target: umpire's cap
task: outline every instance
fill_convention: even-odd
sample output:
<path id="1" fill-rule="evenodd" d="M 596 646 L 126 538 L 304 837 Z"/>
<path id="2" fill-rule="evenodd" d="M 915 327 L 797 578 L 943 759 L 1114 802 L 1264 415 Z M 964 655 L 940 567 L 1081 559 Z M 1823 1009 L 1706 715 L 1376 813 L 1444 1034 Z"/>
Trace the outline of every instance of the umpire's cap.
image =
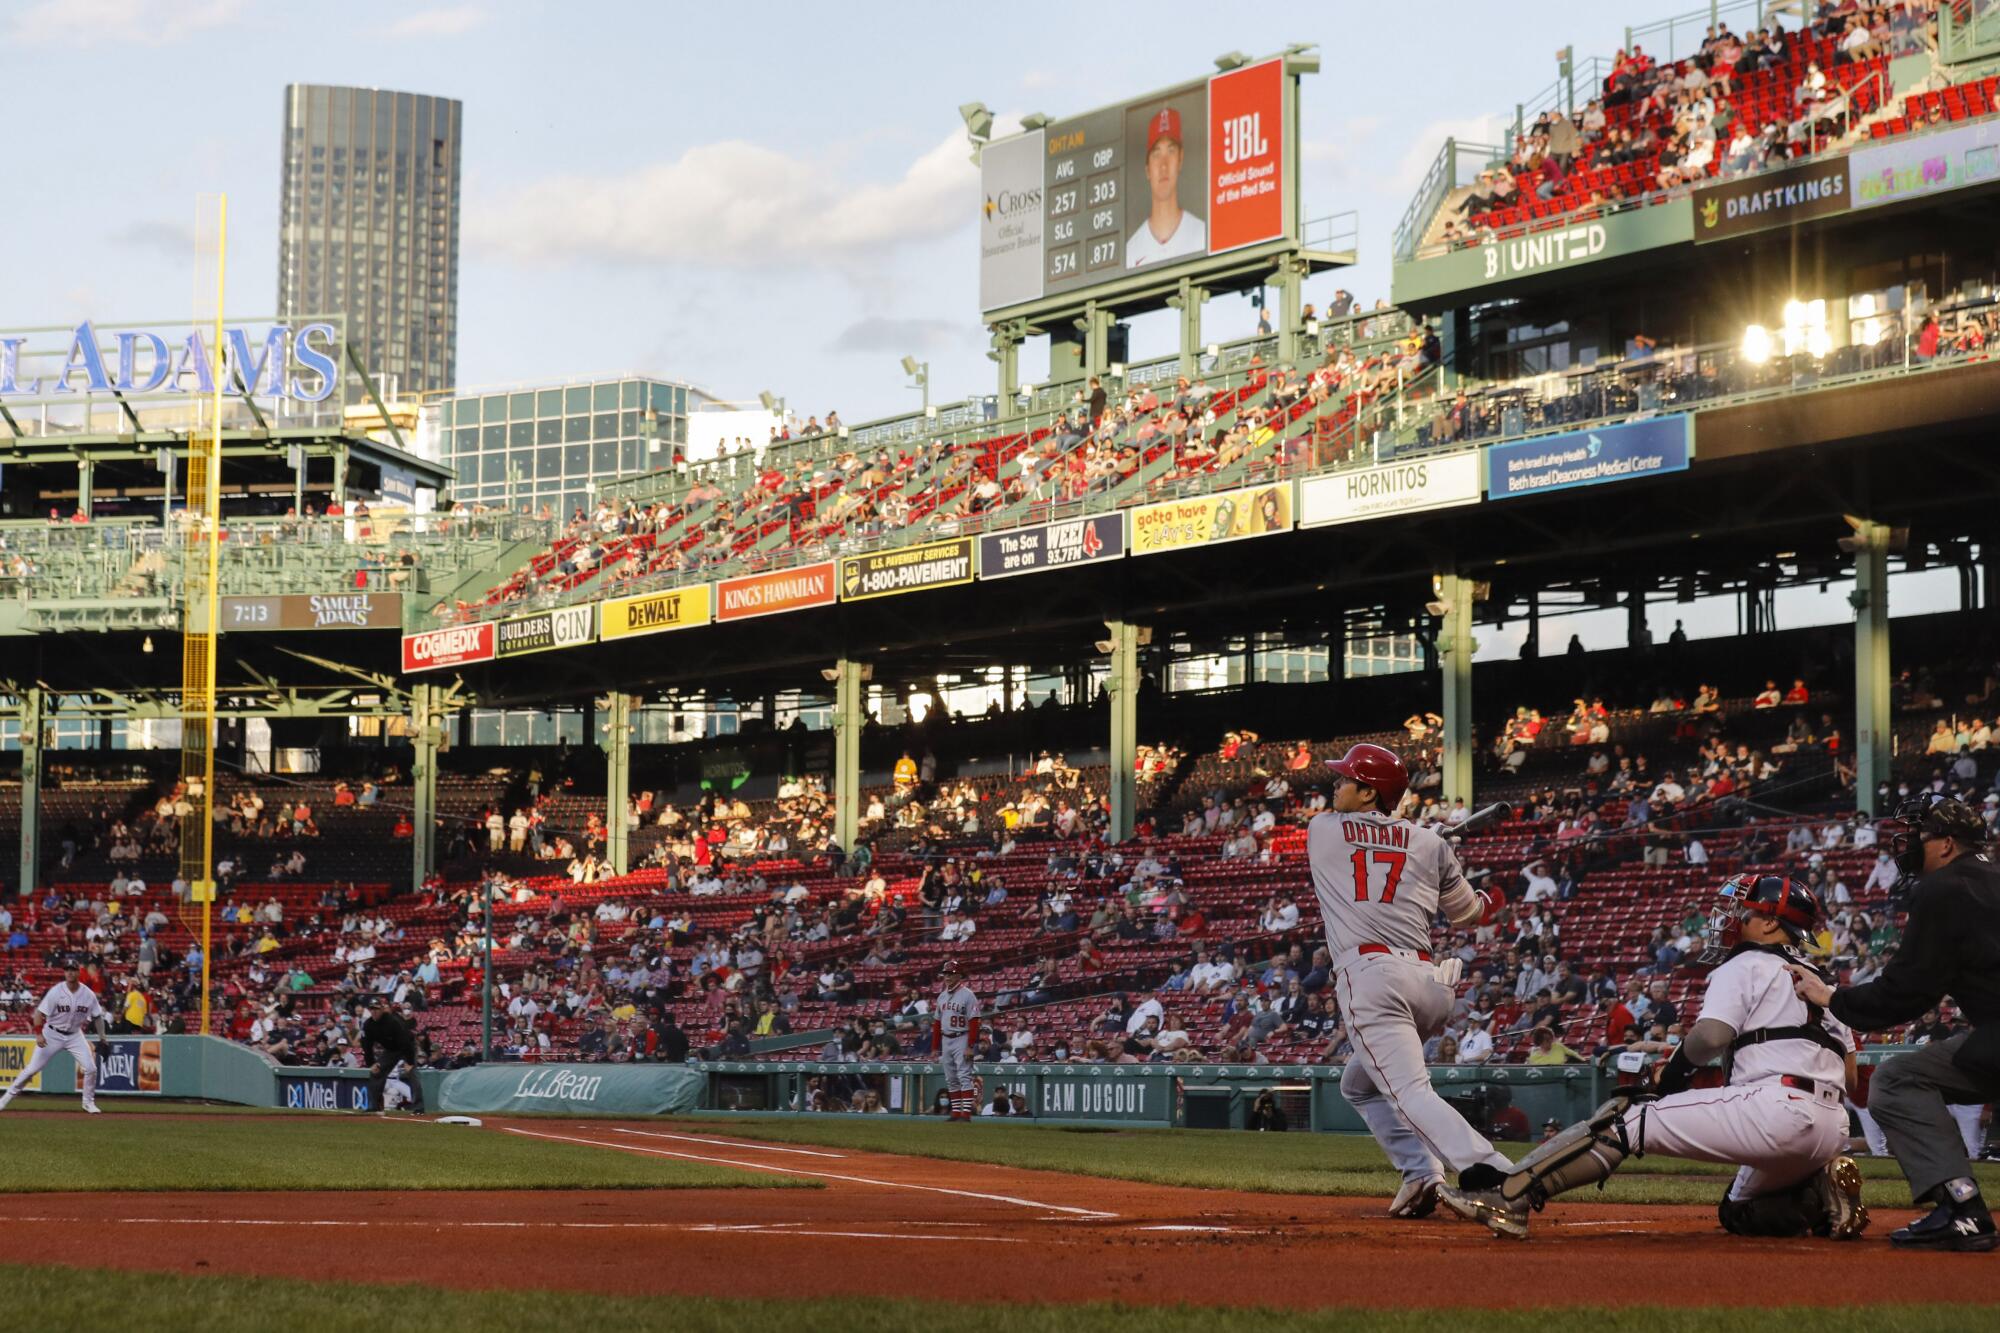
<path id="1" fill-rule="evenodd" d="M 1394 813 L 1409 785 L 1408 771 L 1400 757 L 1385 747 L 1368 743 L 1353 745 L 1342 758 L 1328 762 L 1327 767 L 1332 771 L 1360 785 L 1372 788 L 1377 796 L 1377 809 L 1385 813 Z"/>

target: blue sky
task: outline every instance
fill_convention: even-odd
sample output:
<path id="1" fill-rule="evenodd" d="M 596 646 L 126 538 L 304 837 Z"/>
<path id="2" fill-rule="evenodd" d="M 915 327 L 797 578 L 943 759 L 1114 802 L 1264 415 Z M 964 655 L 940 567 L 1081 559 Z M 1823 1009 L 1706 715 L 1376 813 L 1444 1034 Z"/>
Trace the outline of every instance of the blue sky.
<path id="1" fill-rule="evenodd" d="M 1206 72 L 1218 52 L 1272 53 L 1294 40 L 1320 43 L 1324 71 L 1304 81 L 1305 217 L 1359 210 L 1362 262 L 1338 282 L 1368 301 L 1387 294 L 1389 235 L 1446 133 L 1484 139 L 1504 112 L 1554 79 L 1557 47 L 1609 55 L 1624 29 L 1694 8 L 1684 0 L 1607 0 L 1555 10 L 1513 1 L 1243 6 L 1169 3 L 1005 8 L 885 4 L 699 4 L 477 0 L 442 5 L 204 0 L 0 0 L 0 61 L 13 111 L 8 266 L 0 327 L 170 316 L 190 306 L 192 223 L 197 195 L 226 190 L 231 200 L 230 313 L 253 316 L 274 310 L 282 87 L 289 82 L 345 83 L 448 95 L 466 102 L 459 369 L 466 386 L 631 369 L 683 378 L 730 398 L 777 390 L 796 410 L 860 421 L 917 405 L 896 362 L 906 351 L 931 361 L 938 400 L 989 391 L 994 377 L 977 311 L 976 179 L 955 107 L 979 98 L 1001 115 L 1075 113 Z M 1238 297 L 1210 305 L 1206 332 L 1218 339 L 1249 332 L 1255 313 Z M 1163 318 L 1135 329 L 1134 358 L 1170 351 L 1173 325 Z"/>

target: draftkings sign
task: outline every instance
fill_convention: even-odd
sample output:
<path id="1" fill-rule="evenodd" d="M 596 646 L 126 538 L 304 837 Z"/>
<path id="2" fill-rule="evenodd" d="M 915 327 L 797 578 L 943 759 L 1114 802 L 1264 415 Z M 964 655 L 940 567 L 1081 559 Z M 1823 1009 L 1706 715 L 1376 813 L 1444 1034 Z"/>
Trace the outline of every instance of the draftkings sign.
<path id="1" fill-rule="evenodd" d="M 1790 225 L 1850 210 L 1849 164 L 1845 157 L 1724 181 L 1695 192 L 1695 241 L 1703 243 Z"/>

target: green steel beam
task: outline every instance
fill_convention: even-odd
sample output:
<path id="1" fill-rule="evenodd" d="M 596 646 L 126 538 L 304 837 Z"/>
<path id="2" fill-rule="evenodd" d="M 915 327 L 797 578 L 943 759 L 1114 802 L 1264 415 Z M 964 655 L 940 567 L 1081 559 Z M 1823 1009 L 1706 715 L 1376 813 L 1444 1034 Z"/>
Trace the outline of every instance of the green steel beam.
<path id="1" fill-rule="evenodd" d="M 1472 708 L 1473 611 L 1474 584 L 1471 579 L 1453 572 L 1436 576 L 1436 599 L 1444 608 L 1438 629 L 1436 648 L 1441 670 L 1443 734 L 1441 751 L 1442 799 L 1447 806 L 1461 798 L 1472 804 L 1473 753 Z"/>
<path id="2" fill-rule="evenodd" d="M 412 892 L 418 892 L 436 865 L 437 756 L 442 737 L 441 719 L 436 708 L 437 686 L 421 681 L 412 685 L 410 718 L 413 734 L 414 758 L 412 771 L 413 787 Z"/>
<path id="3" fill-rule="evenodd" d="M 375 408 L 384 426 L 389 431 L 397 449 L 407 452 L 407 445 L 399 429 L 389 414 L 379 393 L 375 378 L 367 370 L 354 343 L 348 340 L 345 346 L 352 367 L 367 388 L 370 401 Z"/>
<path id="4" fill-rule="evenodd" d="M 861 740 L 865 717 L 865 682 L 871 673 L 866 664 L 843 657 L 834 666 L 835 701 L 833 721 L 835 736 L 834 778 L 835 838 L 844 852 L 852 853 L 858 833 L 860 812 Z"/>
<path id="5" fill-rule="evenodd" d="M 1137 742 L 1137 703 L 1140 684 L 1139 653 L 1140 627 L 1120 620 L 1106 623 L 1110 634 L 1109 672 L 1106 684 L 1110 705 L 1109 770 L 1110 822 L 1109 841 L 1122 842 L 1131 837 L 1136 821 L 1137 786 L 1134 770 Z"/>
<path id="6" fill-rule="evenodd" d="M 603 717 L 603 736 L 599 742 L 607 757 L 607 786 L 606 809 L 607 857 L 613 873 L 621 875 L 629 872 L 629 834 L 627 808 L 629 800 L 633 697 L 619 691 L 609 695 Z"/>
<path id="7" fill-rule="evenodd" d="M 1177 294 L 1167 302 L 1178 310 L 1179 338 L 1179 374 L 1192 379 L 1197 375 L 1200 361 L 1205 349 L 1202 339 L 1203 306 L 1209 295 L 1207 290 L 1194 284 L 1191 278 L 1182 277 Z"/>
<path id="8" fill-rule="evenodd" d="M 43 692 L 40 687 L 30 686 L 17 695 L 19 703 L 22 799 L 18 895 L 25 898 L 34 894 L 39 874 L 39 794 L 43 720 Z"/>
<path id="9" fill-rule="evenodd" d="M 1890 779 L 1892 742 L 1888 557 L 1892 530 L 1884 524 L 1864 520 L 1858 525 L 1853 539 L 1857 585 L 1849 598 L 1855 612 L 1856 806 L 1879 815 L 1886 812 L 1873 809 L 1879 784 Z"/>

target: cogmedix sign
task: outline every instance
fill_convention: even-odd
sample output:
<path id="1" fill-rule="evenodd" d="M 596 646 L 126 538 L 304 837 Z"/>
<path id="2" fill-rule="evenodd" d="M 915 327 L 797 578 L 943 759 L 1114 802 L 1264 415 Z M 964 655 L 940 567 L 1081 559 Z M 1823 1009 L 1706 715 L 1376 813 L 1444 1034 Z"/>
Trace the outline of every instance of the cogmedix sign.
<path id="1" fill-rule="evenodd" d="M 653 594 L 608 600 L 600 604 L 600 637 L 605 640 L 644 635 L 706 625 L 711 621 L 712 589 L 710 584 L 697 584 Z"/>
<path id="2" fill-rule="evenodd" d="M 858 600 L 924 589 L 969 583 L 973 577 L 973 538 L 960 538 L 842 558 L 841 563 L 841 599 Z"/>
<path id="3" fill-rule="evenodd" d="M 402 639 L 403 672 L 412 673 L 493 660 L 496 650 L 496 627 L 491 621 L 406 635 Z"/>

